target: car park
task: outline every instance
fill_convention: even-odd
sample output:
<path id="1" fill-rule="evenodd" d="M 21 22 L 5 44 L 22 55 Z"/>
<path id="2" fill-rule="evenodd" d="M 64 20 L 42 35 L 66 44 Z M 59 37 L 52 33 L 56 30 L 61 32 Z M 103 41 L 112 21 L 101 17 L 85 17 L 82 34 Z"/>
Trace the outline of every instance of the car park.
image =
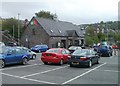
<path id="1" fill-rule="evenodd" d="M 70 67 L 77 66 L 84 66 L 91 67 L 92 65 L 97 63 L 98 65 L 100 58 L 101 57 L 97 54 L 98 53 L 93 50 L 89 49 L 78 49 L 74 52 L 73 53 L 72 55 L 71 53 L 71 57 L 68 62 L 68 65 L 69 63 Z"/>
<path id="2" fill-rule="evenodd" d="M 72 53 L 76 50 L 79 49 L 83 49 L 79 46 L 72 46 L 67 49 Z"/>
<path id="3" fill-rule="evenodd" d="M 26 51 L 19 48 L 7 47 L 2 47 L 2 49 L 0 51 L 0 67 L 2 68 L 6 66 L 4 65 L 12 64 L 21 63 L 25 65 L 26 64 L 27 64 L 30 59 L 30 54 L 26 52 Z"/>
<path id="4" fill-rule="evenodd" d="M 70 56 L 69 54 L 71 53 L 66 49 L 62 48 L 52 48 L 46 51 L 47 52 L 42 53 L 42 55 L 41 59 L 44 64 L 52 63 L 56 63 L 62 65 L 63 63 L 67 63 Z"/>
<path id="5" fill-rule="evenodd" d="M 110 46 L 102 45 L 101 45 L 98 50 L 98 53 L 102 56 L 108 56 L 108 57 L 112 56 L 112 52 L 113 52 L 112 48 Z"/>
<path id="6" fill-rule="evenodd" d="M 46 52 L 44 51 L 48 50 L 48 46 L 46 45 L 36 45 L 30 49 L 35 52 Z"/>

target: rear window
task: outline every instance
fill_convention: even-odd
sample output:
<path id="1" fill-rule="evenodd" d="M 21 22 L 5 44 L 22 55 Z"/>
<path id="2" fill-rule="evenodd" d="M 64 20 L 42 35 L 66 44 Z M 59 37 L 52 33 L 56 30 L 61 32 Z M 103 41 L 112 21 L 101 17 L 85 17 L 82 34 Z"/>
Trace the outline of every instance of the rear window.
<path id="1" fill-rule="evenodd" d="M 89 50 L 83 50 L 79 49 L 75 51 L 75 53 L 74 51 L 72 55 L 86 55 L 90 53 Z"/>
<path id="2" fill-rule="evenodd" d="M 58 53 L 60 51 L 57 49 L 51 49 L 49 50 L 45 51 L 47 52 Z"/>
<path id="3" fill-rule="evenodd" d="M 81 47 L 73 46 L 72 46 L 68 48 L 70 49 L 68 50 L 72 50 L 81 49 Z"/>

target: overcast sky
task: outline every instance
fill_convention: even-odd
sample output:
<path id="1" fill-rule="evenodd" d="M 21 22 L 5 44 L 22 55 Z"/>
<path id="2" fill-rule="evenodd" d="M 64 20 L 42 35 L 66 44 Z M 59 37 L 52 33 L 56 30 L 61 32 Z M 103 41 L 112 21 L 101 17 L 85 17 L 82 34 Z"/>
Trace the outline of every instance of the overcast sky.
<path id="1" fill-rule="evenodd" d="M 2 13 L 1 17 L 5 18 L 16 17 L 16 19 L 19 12 L 20 14 L 20 19 L 29 19 L 29 20 L 33 17 L 35 13 L 41 11 L 41 10 L 50 11 L 52 13 L 56 13 L 58 17 L 59 20 L 64 21 L 73 22 L 71 23 L 77 24 L 94 23 L 102 21 L 114 21 L 118 20 L 118 1 L 120 0 L 32 0 L 28 1 L 22 0 L 2 0 L 2 2 L 0 6 L 1 9 L 0 9 Z"/>

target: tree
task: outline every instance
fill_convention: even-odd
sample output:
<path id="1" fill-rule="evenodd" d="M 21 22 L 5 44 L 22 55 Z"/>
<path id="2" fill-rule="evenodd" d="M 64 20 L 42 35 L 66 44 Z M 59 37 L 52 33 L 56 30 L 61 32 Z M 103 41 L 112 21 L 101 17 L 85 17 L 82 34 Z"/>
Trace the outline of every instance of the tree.
<path id="1" fill-rule="evenodd" d="M 46 18 L 54 20 L 56 17 L 57 19 L 57 15 L 55 14 L 53 14 L 48 11 L 41 11 L 37 13 L 35 13 L 36 17 Z"/>
<path id="2" fill-rule="evenodd" d="M 13 18 L 9 18 L 7 19 L 2 19 L 2 30 L 6 30 L 10 32 L 9 33 L 12 37 L 13 33 L 13 27 L 14 29 L 14 37 L 17 38 L 18 38 L 18 20 Z M 22 34 L 23 30 L 21 24 L 22 26 L 21 22 L 19 23 L 20 27 L 20 36 Z"/>

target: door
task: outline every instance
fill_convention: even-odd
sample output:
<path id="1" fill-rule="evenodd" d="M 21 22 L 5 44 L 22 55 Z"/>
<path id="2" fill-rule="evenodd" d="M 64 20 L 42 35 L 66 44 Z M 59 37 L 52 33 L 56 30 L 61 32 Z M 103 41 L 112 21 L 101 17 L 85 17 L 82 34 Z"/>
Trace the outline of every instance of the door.
<path id="1" fill-rule="evenodd" d="M 15 54 L 15 50 L 9 50 L 6 55 L 5 58 L 5 60 L 7 64 L 14 63 L 15 57 L 16 59 Z"/>
<path id="2" fill-rule="evenodd" d="M 25 51 L 20 49 L 16 49 L 15 53 L 15 57 L 14 61 L 18 63 L 19 62 L 21 62 L 23 58 L 22 58 L 24 54 Z"/>
<path id="3" fill-rule="evenodd" d="M 98 57 L 94 51 L 90 50 L 91 52 L 92 59 L 93 63 L 96 63 L 98 59 Z"/>

